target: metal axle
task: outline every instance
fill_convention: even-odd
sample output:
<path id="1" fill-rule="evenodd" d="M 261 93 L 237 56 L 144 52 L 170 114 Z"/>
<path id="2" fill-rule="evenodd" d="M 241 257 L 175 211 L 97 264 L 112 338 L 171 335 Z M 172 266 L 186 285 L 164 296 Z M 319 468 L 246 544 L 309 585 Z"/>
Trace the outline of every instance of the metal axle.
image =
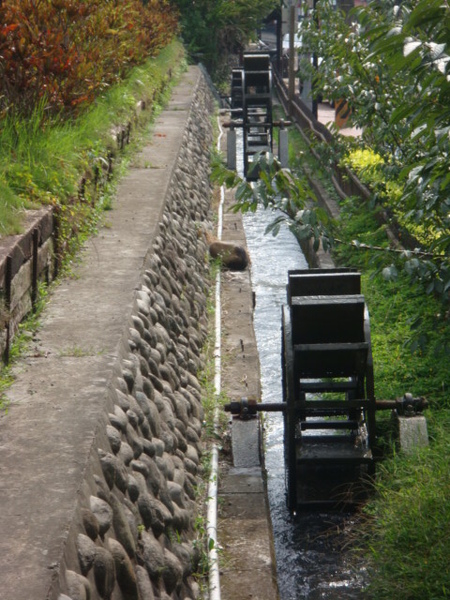
<path id="1" fill-rule="evenodd" d="M 251 418 L 261 411 L 270 412 L 285 412 L 287 408 L 287 404 L 283 402 L 277 403 L 263 403 L 256 400 L 243 397 L 240 401 L 233 401 L 223 407 L 225 411 L 244 420 Z M 421 412 L 428 407 L 428 401 L 423 397 L 414 398 L 411 393 L 405 393 L 403 397 L 392 400 L 378 400 L 375 402 L 376 410 L 396 410 L 399 415 L 406 416 L 413 416 Z M 346 406 L 343 401 L 343 408 Z"/>
<path id="2" fill-rule="evenodd" d="M 288 126 L 292 125 L 292 122 L 281 119 L 281 120 L 268 123 L 264 123 L 258 122 L 254 124 L 261 126 L 267 126 L 280 127 L 281 130 Z M 223 123 L 222 127 L 232 129 L 237 128 L 244 127 L 244 120 L 231 120 L 233 121 Z M 251 126 L 252 124 L 251 122 L 246 124 L 247 126 Z"/>

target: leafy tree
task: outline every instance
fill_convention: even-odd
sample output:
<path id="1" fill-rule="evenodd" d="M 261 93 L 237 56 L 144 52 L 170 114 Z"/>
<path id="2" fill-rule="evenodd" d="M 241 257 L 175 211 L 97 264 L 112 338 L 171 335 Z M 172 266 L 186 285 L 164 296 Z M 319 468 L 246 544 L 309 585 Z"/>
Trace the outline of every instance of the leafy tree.
<path id="1" fill-rule="evenodd" d="M 249 40 L 253 38 L 263 18 L 267 16 L 275 6 L 279 5 L 279 0 L 194 0 L 174 0 L 181 14 L 181 20 L 182 34 L 190 54 L 197 60 L 203 62 L 216 81 L 228 75 L 229 65 L 229 57 L 240 53 L 245 47 Z"/>
<path id="2" fill-rule="evenodd" d="M 333 9 L 329 1 L 317 2 L 317 13 L 306 18 L 302 31 L 306 45 L 323 58 L 315 78 L 315 89 L 332 99 L 346 99 L 351 105 L 353 122 L 363 129 L 362 145 L 371 149 L 381 157 L 382 171 L 386 182 L 392 181 L 401 186 L 401 193 L 389 199 L 390 206 L 410 231 L 416 235 L 425 254 L 404 253 L 403 258 L 407 271 L 426 283 L 429 292 L 439 293 L 447 302 L 450 289 L 450 180 L 449 167 L 450 103 L 450 59 L 448 54 L 450 14 L 449 4 L 440 0 L 387 0 L 382 3 L 375 1 L 350 13 L 351 20 Z M 399 265 L 393 265 L 385 270 L 386 276 L 394 276 Z"/>
<path id="3" fill-rule="evenodd" d="M 450 9 L 448 5 L 437 0 L 420 0 L 393 11 L 395 21 L 382 27 L 374 34 L 371 46 L 374 56 L 383 57 L 393 74 L 404 76 L 407 97 L 403 105 L 397 104 L 390 115 L 390 125 L 395 128 L 400 122 L 405 129 L 401 151 L 402 170 L 400 176 L 405 182 L 404 194 L 401 199 L 401 208 L 409 221 L 422 227 L 428 234 L 428 248 L 434 255 L 434 259 L 421 264 L 418 260 L 407 263 L 410 269 L 421 276 L 426 275 L 430 282 L 429 289 L 447 295 L 450 289 L 450 175 L 449 171 L 450 99 L 450 58 L 448 54 L 448 44 L 450 40 Z"/>

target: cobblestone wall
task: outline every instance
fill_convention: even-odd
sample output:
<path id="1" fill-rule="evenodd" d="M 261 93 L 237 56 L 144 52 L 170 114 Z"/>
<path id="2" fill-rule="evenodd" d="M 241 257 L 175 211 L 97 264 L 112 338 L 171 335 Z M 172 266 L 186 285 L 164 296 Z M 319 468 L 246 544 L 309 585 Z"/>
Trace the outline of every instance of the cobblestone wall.
<path id="1" fill-rule="evenodd" d="M 209 290 L 206 243 L 197 234 L 198 223 L 207 218 L 210 206 L 209 155 L 212 142 L 211 112 L 212 100 L 206 84 L 202 78 L 195 94 L 188 126 L 185 133 L 156 238 L 146 257 L 140 286 L 136 293 L 134 308 L 121 343 L 120 357 L 106 400 L 107 410 L 93 442 L 89 465 L 77 502 L 77 524 L 71 528 L 65 550 L 65 560 L 57 578 L 55 597 L 59 600 L 122 600 L 185 599 L 198 597 L 198 586 L 193 577 L 199 557 L 194 542 L 195 534 L 193 526 L 196 513 L 196 489 L 201 476 L 202 418 L 201 391 L 197 375 L 202 366 L 201 350 L 207 333 L 206 303 Z"/>

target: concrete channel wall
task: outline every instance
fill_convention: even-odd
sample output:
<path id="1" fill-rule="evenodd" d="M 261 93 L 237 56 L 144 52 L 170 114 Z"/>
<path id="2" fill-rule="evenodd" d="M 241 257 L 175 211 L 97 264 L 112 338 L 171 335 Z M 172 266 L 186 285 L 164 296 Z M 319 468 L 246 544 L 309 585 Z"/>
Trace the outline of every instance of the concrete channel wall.
<path id="1" fill-rule="evenodd" d="M 118 191 L 119 207 L 111 213 L 110 223 L 85 251 L 79 276 L 57 287 L 43 317 L 42 329 L 29 356 L 18 367 L 15 382 L 9 392 L 9 411 L 0 420 L 0 598 L 4 600 L 121 600 L 184 599 L 198 597 L 198 586 L 192 576 L 200 557 L 194 542 L 194 522 L 197 511 L 196 489 L 201 479 L 201 443 L 202 409 L 198 373 L 202 366 L 201 350 L 207 334 L 207 298 L 209 291 L 206 245 L 197 227 L 208 218 L 210 208 L 209 155 L 212 144 L 212 97 L 201 72 L 192 66 L 175 90 L 170 104 L 155 126 L 155 138 L 143 151 Z"/>

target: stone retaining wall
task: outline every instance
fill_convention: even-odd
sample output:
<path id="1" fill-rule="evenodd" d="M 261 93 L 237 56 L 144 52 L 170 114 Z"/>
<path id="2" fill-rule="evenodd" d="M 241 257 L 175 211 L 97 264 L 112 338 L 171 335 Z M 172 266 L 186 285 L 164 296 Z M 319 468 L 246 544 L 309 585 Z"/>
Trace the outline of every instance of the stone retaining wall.
<path id="1" fill-rule="evenodd" d="M 136 293 L 134 307 L 121 342 L 120 359 L 116 365 L 113 380 L 106 394 L 104 419 L 98 426 L 85 476 L 76 502 L 75 515 L 65 547 L 63 564 L 55 566 L 55 582 L 51 598 L 62 600 L 140 600 L 197 598 L 199 589 L 192 575 L 196 570 L 199 556 L 195 543 L 194 519 L 197 511 L 196 490 L 201 478 L 202 417 L 201 391 L 197 375 L 202 366 L 201 350 L 207 334 L 206 306 L 209 289 L 206 243 L 197 234 L 197 224 L 207 218 L 210 206 L 209 155 L 212 142 L 211 112 L 213 99 L 202 77 L 195 94 L 188 126 L 185 133 L 156 238 L 146 257 L 140 286 Z"/>
<path id="2" fill-rule="evenodd" d="M 53 209 L 49 207 L 44 207 L 38 210 L 29 210 L 24 217 L 24 234 L 6 237 L 0 240 L 0 359 L 8 365 L 10 344 L 21 322 L 35 307 L 38 291 L 39 282 L 44 280 L 49 284 L 56 276 L 55 258 L 55 223 L 53 215 Z"/>

